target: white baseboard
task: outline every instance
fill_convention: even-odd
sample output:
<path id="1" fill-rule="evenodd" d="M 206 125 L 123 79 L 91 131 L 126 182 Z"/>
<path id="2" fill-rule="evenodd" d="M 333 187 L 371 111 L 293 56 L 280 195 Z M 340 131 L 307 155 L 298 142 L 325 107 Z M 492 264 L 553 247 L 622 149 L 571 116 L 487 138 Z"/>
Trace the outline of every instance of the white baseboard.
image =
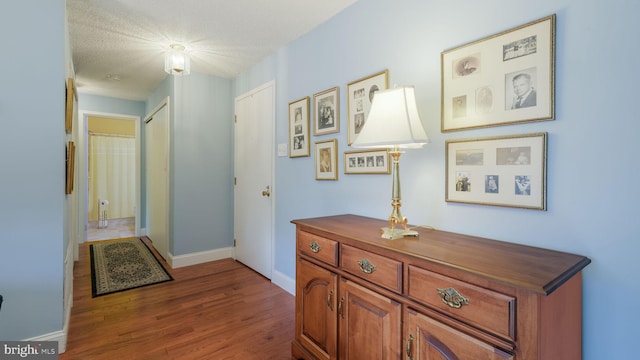
<path id="1" fill-rule="evenodd" d="M 271 282 L 280 287 L 291 294 L 295 296 L 295 279 L 293 279 L 280 272 L 273 270 Z"/>
<path id="2" fill-rule="evenodd" d="M 66 351 L 67 335 L 66 330 L 63 330 L 50 333 L 27 339 L 24 339 L 24 341 L 36 341 L 34 342 L 43 341 L 58 341 L 58 353 L 63 353 Z"/>
<path id="3" fill-rule="evenodd" d="M 224 248 L 182 255 L 175 256 L 169 252 L 167 262 L 172 268 L 177 268 L 213 261 L 229 258 L 232 258 L 233 254 L 233 250 L 232 246 L 227 248 Z"/>

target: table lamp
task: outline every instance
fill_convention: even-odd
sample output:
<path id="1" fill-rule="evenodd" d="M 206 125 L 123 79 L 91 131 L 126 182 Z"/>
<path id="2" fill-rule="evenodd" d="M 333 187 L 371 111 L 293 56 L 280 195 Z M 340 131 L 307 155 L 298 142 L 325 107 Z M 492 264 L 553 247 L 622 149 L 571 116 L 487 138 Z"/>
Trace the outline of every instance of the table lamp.
<path id="1" fill-rule="evenodd" d="M 359 134 L 351 146 L 355 148 L 388 148 L 393 160 L 392 175 L 393 180 L 392 191 L 392 212 L 388 220 L 390 225 L 381 229 L 381 237 L 390 240 L 406 237 L 417 237 L 419 233 L 407 228 L 407 218 L 401 214 L 401 195 L 399 165 L 399 159 L 403 149 L 421 148 L 430 141 L 422 125 L 418 112 L 415 97 L 415 90 L 413 86 L 402 86 L 387 90 L 375 92 L 370 111 L 364 125 Z M 402 229 L 395 228 L 402 224 Z"/>

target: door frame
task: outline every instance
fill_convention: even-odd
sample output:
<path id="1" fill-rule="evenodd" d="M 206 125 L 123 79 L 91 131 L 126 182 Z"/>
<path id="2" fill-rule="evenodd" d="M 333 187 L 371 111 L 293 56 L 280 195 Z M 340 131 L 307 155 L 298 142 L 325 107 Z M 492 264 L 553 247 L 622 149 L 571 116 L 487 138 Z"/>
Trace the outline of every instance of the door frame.
<path id="1" fill-rule="evenodd" d="M 116 113 L 110 113 L 88 110 L 78 109 L 78 148 L 82 151 L 78 157 L 78 170 L 79 174 L 78 195 L 78 228 L 76 229 L 77 235 L 75 238 L 78 242 L 74 244 L 74 259 L 76 262 L 79 258 L 79 244 L 87 241 L 88 219 L 88 117 L 93 116 L 135 121 L 135 158 L 136 164 L 135 177 L 134 181 L 136 190 L 135 209 L 135 232 L 136 236 L 140 236 L 141 196 L 141 173 L 140 169 L 141 161 L 141 117 L 133 115 Z"/>
<path id="2" fill-rule="evenodd" d="M 272 87 L 272 103 L 271 126 L 272 130 L 270 156 L 270 172 L 271 212 L 269 221 L 270 223 L 269 245 L 270 253 L 270 275 L 269 280 L 273 280 L 274 275 L 275 253 L 275 213 L 277 197 L 276 184 L 275 156 L 276 132 L 276 109 L 277 101 L 276 84 L 275 80 L 271 80 L 248 91 L 234 98 L 234 122 L 235 120 L 237 102 L 242 99 L 250 96 L 267 88 Z M 236 132 L 236 127 L 234 124 L 234 170 L 236 161 L 235 157 L 237 144 L 235 140 L 237 136 Z M 233 258 L 237 259 L 236 253 L 235 240 L 236 233 L 234 228 L 234 239 Z M 234 217 L 237 210 L 235 199 L 235 187 L 234 190 Z M 235 170 L 234 172 L 234 180 L 235 178 Z"/>

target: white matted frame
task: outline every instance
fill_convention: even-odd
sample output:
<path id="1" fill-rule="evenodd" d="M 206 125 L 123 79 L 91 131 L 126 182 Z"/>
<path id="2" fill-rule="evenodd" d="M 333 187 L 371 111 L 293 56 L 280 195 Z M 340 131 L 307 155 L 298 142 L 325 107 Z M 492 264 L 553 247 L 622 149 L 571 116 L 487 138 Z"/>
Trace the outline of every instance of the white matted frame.
<path id="1" fill-rule="evenodd" d="M 289 158 L 310 156 L 310 148 L 309 139 L 310 135 L 309 126 L 309 98 L 308 96 L 289 103 Z"/>
<path id="2" fill-rule="evenodd" d="M 337 139 L 333 139 L 329 140 L 321 141 L 315 143 L 315 168 L 316 180 L 338 180 L 338 172 L 337 168 L 338 164 L 337 159 Z"/>
<path id="3" fill-rule="evenodd" d="M 377 149 L 373 150 L 367 150 L 345 151 L 344 156 L 344 174 L 389 174 L 391 169 L 389 158 L 390 158 L 389 153 L 387 149 Z"/>
<path id="4" fill-rule="evenodd" d="M 542 210 L 546 210 L 546 163 L 547 133 L 534 133 L 530 134 L 446 141 L 446 202 L 453 202 L 500 206 Z"/>
<path id="5" fill-rule="evenodd" d="M 549 120 L 554 119 L 554 96 L 555 78 L 554 74 L 555 52 L 555 14 L 495 35 L 442 52 L 441 57 L 441 102 L 441 128 L 443 132 L 534 121 Z"/>
<path id="6" fill-rule="evenodd" d="M 352 145 L 363 126 L 370 110 L 374 94 L 378 91 L 388 89 L 389 83 L 389 74 L 388 69 L 380 72 L 352 82 L 347 85 L 348 115 L 348 145 Z"/>
<path id="7" fill-rule="evenodd" d="M 314 104 L 314 135 L 322 135 L 332 133 L 340 132 L 339 105 L 339 87 L 335 87 L 319 93 L 314 94 L 313 100 Z"/>

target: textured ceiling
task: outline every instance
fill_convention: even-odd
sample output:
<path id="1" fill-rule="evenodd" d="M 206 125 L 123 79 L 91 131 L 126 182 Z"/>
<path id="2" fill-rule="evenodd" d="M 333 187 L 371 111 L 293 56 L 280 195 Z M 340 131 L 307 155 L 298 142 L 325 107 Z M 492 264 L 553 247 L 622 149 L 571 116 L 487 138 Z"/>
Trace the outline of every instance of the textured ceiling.
<path id="1" fill-rule="evenodd" d="M 191 71 L 226 78 L 234 77 L 262 60 L 270 54 L 318 26 L 358 0 L 67 0 L 67 9 L 71 47 L 78 92 L 135 100 L 145 100 L 167 75 L 164 71 L 164 54 L 170 44 L 177 43 L 184 45 L 191 56 Z"/>

